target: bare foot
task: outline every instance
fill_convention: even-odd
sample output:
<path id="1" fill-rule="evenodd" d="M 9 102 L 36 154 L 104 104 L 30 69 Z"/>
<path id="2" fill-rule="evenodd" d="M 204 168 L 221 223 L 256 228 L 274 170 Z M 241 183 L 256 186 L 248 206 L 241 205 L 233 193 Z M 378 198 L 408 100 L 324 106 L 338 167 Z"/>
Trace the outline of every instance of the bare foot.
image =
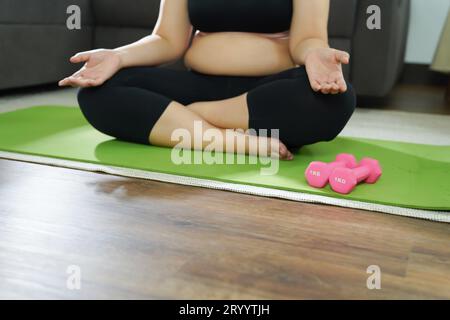
<path id="1" fill-rule="evenodd" d="M 294 156 L 284 144 L 280 141 L 278 141 L 279 145 L 279 151 L 280 159 L 290 161 L 294 159 Z"/>
<path id="2" fill-rule="evenodd" d="M 236 136 L 244 135 L 247 141 L 246 146 L 246 153 L 250 155 L 263 156 L 271 157 L 289 161 L 294 159 L 293 155 L 283 143 L 278 139 L 259 136 L 250 135 L 242 133 L 236 131 Z"/>

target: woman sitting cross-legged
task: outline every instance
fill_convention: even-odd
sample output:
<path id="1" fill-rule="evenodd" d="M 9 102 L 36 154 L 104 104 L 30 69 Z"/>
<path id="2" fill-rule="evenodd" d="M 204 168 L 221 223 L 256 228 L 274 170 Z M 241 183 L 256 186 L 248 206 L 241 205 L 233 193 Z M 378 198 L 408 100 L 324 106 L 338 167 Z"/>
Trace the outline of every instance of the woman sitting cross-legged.
<path id="1" fill-rule="evenodd" d="M 112 50 L 102 49 L 79 53 L 71 58 L 71 62 L 85 64 L 78 72 L 60 81 L 61 86 L 81 87 L 78 98 L 81 109 L 87 120 L 99 131 L 122 140 L 139 143 L 170 147 L 181 145 L 172 139 L 173 131 L 182 128 L 191 132 L 193 139 L 202 139 L 194 144 L 190 141 L 184 147 L 199 146 L 203 149 L 212 142 L 194 134 L 195 123 L 200 121 L 204 130 L 213 129 L 223 132 L 224 139 L 216 149 L 229 150 L 226 145 L 233 145 L 236 138 L 244 138 L 246 142 L 245 153 L 255 153 L 254 145 L 268 145 L 271 155 L 287 160 L 293 159 L 292 150 L 313 143 L 332 140 L 342 131 L 355 109 L 356 97 L 351 85 L 343 79 L 342 64 L 349 64 L 350 54 L 329 47 L 327 29 L 329 10 L 329 0 L 230 0 L 226 1 L 208 0 L 162 0 L 158 22 L 152 34 L 134 43 Z M 188 70 L 182 71 L 171 70 L 160 66 L 182 58 Z M 263 130 L 279 129 L 279 137 L 258 135 Z M 226 129 L 234 129 L 234 135 L 225 135 Z M 257 134 L 249 134 L 246 129 L 254 129 Z M 190 41 L 194 30 L 194 39 Z"/>

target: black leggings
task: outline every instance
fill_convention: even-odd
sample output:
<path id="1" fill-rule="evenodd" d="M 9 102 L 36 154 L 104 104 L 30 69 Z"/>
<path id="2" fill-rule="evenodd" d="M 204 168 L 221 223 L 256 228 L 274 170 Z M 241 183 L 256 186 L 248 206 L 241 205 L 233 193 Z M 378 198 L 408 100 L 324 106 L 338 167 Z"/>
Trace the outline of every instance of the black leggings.
<path id="1" fill-rule="evenodd" d="M 264 129 L 279 129 L 279 139 L 290 148 L 297 148 L 301 146 L 334 139 L 342 130 L 354 112 L 356 100 L 354 91 L 349 83 L 347 92 L 336 95 L 317 93 L 312 90 L 304 67 L 297 67 L 273 75 L 262 77 L 214 76 L 191 71 L 176 71 L 161 67 L 136 67 L 122 70 L 100 87 L 84 88 L 79 91 L 78 100 L 83 114 L 93 127 L 106 134 L 125 141 L 149 144 L 149 136 L 153 127 L 172 100 L 187 106 L 194 102 L 227 99 L 248 92 L 247 101 L 249 112 L 249 128 L 257 130 Z"/>

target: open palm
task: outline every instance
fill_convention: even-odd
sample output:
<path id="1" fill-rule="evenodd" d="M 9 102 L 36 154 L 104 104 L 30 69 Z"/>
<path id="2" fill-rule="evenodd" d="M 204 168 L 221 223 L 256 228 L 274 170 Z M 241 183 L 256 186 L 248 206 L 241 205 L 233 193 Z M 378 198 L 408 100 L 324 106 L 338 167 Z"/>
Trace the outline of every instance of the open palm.
<path id="1" fill-rule="evenodd" d="M 319 49 L 314 49 L 307 55 L 305 63 L 306 69 L 312 89 L 317 92 L 321 92 L 325 94 L 335 94 L 344 92 L 348 89 L 343 75 L 342 64 L 348 64 L 350 57 L 348 53 L 339 50 L 328 48 L 317 48 Z"/>
<path id="2" fill-rule="evenodd" d="M 112 77 L 120 68 L 120 59 L 116 53 L 112 50 L 99 49 L 91 51 L 79 53 L 74 56 L 69 60 L 73 63 L 85 63 L 83 67 L 72 75 L 60 81 L 58 85 L 62 86 L 85 87 L 99 86 Z"/>

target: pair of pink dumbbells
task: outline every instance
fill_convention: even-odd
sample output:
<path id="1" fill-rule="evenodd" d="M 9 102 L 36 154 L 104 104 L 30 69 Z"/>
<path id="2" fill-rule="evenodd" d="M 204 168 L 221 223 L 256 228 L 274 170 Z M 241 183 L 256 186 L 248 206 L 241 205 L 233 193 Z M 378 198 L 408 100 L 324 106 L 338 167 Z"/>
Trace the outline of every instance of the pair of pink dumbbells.
<path id="1" fill-rule="evenodd" d="M 318 188 L 323 188 L 329 183 L 332 189 L 336 192 L 343 194 L 348 194 L 361 182 L 372 184 L 378 181 L 382 173 L 381 166 L 377 160 L 370 158 L 363 158 L 358 165 L 358 163 L 354 155 L 348 154 L 338 154 L 334 162 L 328 163 L 317 161 L 311 162 L 305 172 L 305 176 L 308 183 L 310 186 Z"/>

